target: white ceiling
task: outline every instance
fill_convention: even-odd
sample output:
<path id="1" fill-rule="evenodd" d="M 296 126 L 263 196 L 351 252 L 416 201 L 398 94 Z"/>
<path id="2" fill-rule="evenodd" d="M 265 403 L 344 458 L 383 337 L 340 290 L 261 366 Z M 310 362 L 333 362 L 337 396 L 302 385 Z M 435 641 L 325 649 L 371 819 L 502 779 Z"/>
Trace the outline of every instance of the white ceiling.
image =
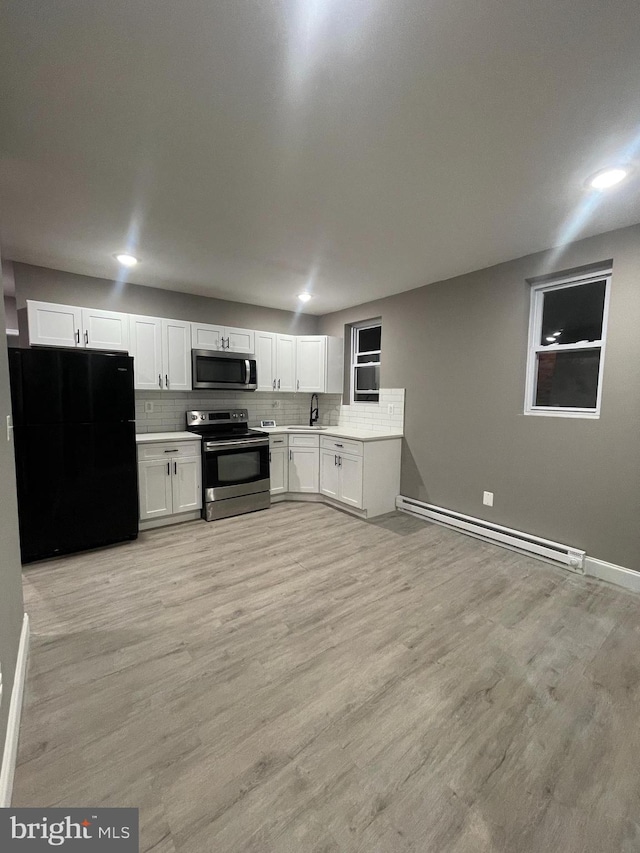
<path id="1" fill-rule="evenodd" d="M 296 293 L 309 286 L 315 297 L 304 310 L 321 314 L 499 262 L 559 243 L 640 221 L 639 173 L 591 207 L 582 181 L 610 161 L 637 160 L 640 149 L 640 4 L 635 0 L 202 0 L 59 0 L 3 0 L 0 16 L 0 198 L 2 251 L 9 258 L 112 279 L 117 273 L 112 253 L 128 248 L 143 261 L 127 278 L 134 282 L 288 309 L 297 307 Z"/>

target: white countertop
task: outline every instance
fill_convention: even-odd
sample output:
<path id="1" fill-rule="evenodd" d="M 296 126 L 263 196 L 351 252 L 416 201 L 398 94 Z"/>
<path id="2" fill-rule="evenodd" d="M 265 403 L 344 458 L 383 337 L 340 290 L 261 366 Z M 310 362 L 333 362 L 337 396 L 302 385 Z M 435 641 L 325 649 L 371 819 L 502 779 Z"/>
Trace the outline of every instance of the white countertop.
<path id="1" fill-rule="evenodd" d="M 146 433 L 136 434 L 136 443 L 141 444 L 167 441 L 167 442 L 183 440 L 201 441 L 200 435 L 184 431 L 180 432 L 172 432 Z"/>
<path id="2" fill-rule="evenodd" d="M 396 439 L 404 437 L 402 432 L 393 432 L 382 430 L 371 430 L 348 427 L 329 426 L 325 429 L 315 430 L 304 429 L 296 431 L 295 427 L 288 427 L 285 425 L 269 428 L 255 427 L 269 434 L 276 434 L 303 435 L 316 434 L 324 436 L 362 441 L 377 441 L 389 439 Z"/>

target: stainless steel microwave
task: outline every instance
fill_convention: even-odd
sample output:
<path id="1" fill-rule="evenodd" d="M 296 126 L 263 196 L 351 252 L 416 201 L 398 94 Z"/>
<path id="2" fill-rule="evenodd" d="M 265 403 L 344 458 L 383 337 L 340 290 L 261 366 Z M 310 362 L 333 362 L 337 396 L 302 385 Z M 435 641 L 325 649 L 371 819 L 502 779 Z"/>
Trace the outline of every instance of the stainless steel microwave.
<path id="1" fill-rule="evenodd" d="M 257 387 L 257 367 L 255 358 L 250 354 L 245 354 L 193 349 L 192 354 L 192 389 L 239 390 L 254 391 Z"/>

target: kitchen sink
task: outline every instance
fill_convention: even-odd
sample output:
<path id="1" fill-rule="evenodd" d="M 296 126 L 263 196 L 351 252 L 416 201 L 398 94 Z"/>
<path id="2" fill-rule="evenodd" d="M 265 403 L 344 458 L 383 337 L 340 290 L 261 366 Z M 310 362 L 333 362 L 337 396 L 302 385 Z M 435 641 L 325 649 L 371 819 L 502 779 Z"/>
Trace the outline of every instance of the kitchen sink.
<path id="1" fill-rule="evenodd" d="M 287 429 L 294 431 L 320 431 L 328 429 L 326 426 L 316 426 L 318 425 L 310 426 L 306 426 L 288 426 Z"/>

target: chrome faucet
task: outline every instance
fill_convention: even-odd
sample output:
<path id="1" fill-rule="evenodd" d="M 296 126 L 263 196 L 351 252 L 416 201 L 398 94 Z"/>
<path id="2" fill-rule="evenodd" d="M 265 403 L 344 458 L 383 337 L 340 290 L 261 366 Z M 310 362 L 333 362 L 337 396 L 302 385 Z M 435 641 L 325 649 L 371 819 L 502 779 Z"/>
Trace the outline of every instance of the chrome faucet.
<path id="1" fill-rule="evenodd" d="M 319 403 L 317 394 L 313 393 L 311 396 L 310 414 L 309 425 L 312 426 L 318 421 L 319 417 L 319 412 L 318 407 Z M 314 409 L 314 397 L 316 405 Z"/>

